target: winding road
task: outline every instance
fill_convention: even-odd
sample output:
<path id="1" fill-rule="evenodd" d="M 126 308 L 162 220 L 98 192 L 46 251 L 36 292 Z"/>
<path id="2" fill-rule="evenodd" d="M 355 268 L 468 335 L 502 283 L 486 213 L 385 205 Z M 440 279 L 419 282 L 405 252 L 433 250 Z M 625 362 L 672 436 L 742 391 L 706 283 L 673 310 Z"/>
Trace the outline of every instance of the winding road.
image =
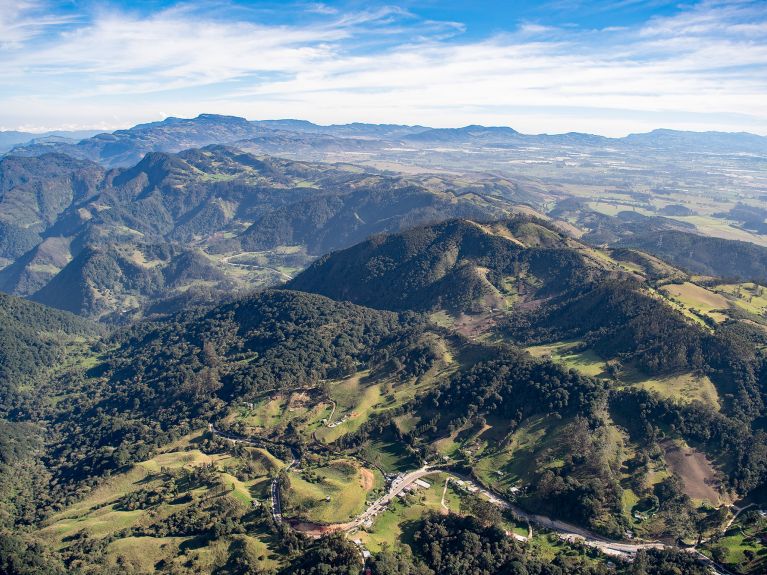
<path id="1" fill-rule="evenodd" d="M 606 555 L 630 560 L 638 551 L 645 549 L 662 549 L 668 546 L 658 542 L 635 543 L 614 541 L 573 524 L 538 514 L 530 513 L 484 488 L 472 480 L 438 468 L 425 466 L 419 469 L 411 471 L 402 476 L 390 486 L 388 492 L 369 505 L 367 509 L 350 522 L 321 526 L 302 524 L 294 526 L 298 530 L 308 534 L 323 533 L 333 531 L 349 531 L 360 527 L 385 509 L 394 498 L 418 480 L 428 475 L 440 473 L 448 474 L 448 480 L 454 480 L 472 492 L 481 494 L 498 507 L 512 512 L 519 519 L 554 532 L 563 540 L 570 542 L 577 542 L 597 549 Z M 271 484 L 272 514 L 276 522 L 283 522 L 278 480 L 276 477 Z M 715 574 L 729 575 L 728 571 L 716 564 L 693 547 L 684 550 L 693 554 L 710 567 Z M 232 442 L 257 445 L 256 442 L 217 430 L 212 424 L 208 424 L 210 431 Z M 291 469 L 300 463 L 297 454 L 293 453 L 293 459 L 286 469 Z M 514 534 L 509 534 L 519 540 L 526 541 L 526 537 Z"/>

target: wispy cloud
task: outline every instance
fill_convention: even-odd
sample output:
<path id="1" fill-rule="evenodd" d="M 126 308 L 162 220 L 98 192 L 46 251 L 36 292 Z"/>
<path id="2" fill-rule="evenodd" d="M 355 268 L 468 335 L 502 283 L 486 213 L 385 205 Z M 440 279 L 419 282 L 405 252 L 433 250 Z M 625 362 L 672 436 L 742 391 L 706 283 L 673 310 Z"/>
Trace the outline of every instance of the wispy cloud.
<path id="1" fill-rule="evenodd" d="M 72 17 L 53 14 L 34 25 L 30 16 L 45 8 L 34 2 L 13 3 L 19 9 L 4 10 L 6 0 L 0 0 L 0 34 L 5 31 L 0 71 L 0 124 L 31 123 L 36 116 L 49 125 L 56 114 L 94 123 L 113 117 L 122 122 L 145 120 L 162 109 L 178 115 L 207 111 L 240 114 L 252 117 L 293 116 L 322 121 L 382 121 L 453 125 L 475 122 L 513 125 L 529 131 L 563 131 L 575 129 L 608 134 L 660 126 L 767 131 L 767 10 L 761 1 L 703 1 L 671 16 L 651 18 L 640 25 L 600 28 L 551 26 L 546 21 L 520 22 L 516 28 L 472 42 L 461 39 L 465 23 L 422 18 L 401 7 L 384 5 L 363 10 L 342 10 L 319 3 L 295 5 L 310 17 L 298 23 L 269 24 L 257 19 L 230 19 L 193 2 L 150 14 L 102 9 L 75 26 Z"/>

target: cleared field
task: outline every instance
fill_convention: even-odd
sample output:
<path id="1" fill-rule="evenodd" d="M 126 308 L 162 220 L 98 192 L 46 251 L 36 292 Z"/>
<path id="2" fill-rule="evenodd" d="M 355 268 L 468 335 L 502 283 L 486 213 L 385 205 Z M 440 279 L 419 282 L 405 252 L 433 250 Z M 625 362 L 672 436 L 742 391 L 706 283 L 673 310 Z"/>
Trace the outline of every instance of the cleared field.
<path id="1" fill-rule="evenodd" d="M 138 572 L 149 573 L 154 572 L 159 562 L 171 560 L 179 551 L 179 546 L 185 542 L 188 538 L 178 537 L 128 537 L 123 539 L 119 539 L 111 543 L 108 549 L 109 563 L 113 565 L 119 564 L 128 565 Z"/>
<path id="2" fill-rule="evenodd" d="M 332 407 L 329 403 L 314 400 L 310 395 L 298 391 L 290 393 L 278 393 L 264 398 L 254 404 L 252 409 L 244 406 L 237 407 L 229 418 L 239 421 L 259 431 L 264 430 L 270 430 L 292 423 L 302 425 L 318 424 L 321 420 L 329 415 Z"/>
<path id="3" fill-rule="evenodd" d="M 680 442 L 667 441 L 663 444 L 665 460 L 671 471 L 680 476 L 683 482 L 685 493 L 694 500 L 710 502 L 713 506 L 718 506 L 721 502 L 725 502 L 716 487 L 721 483 L 719 475 L 704 454 Z"/>
<path id="4" fill-rule="evenodd" d="M 706 375 L 690 373 L 685 373 L 654 377 L 648 377 L 637 370 L 629 367 L 624 369 L 621 379 L 623 383 L 653 391 L 662 397 L 675 400 L 684 403 L 690 403 L 694 401 L 698 401 L 710 406 L 717 410 L 721 408 L 718 392 L 712 381 Z"/>
<path id="5" fill-rule="evenodd" d="M 543 345 L 533 346 L 527 347 L 526 350 L 532 355 L 539 358 L 549 356 L 555 362 L 563 364 L 569 369 L 573 369 L 584 375 L 595 377 L 601 376 L 605 370 L 606 364 L 604 360 L 591 350 L 579 351 L 574 350 L 583 343 L 575 339 L 575 341 L 566 341 Z"/>
<path id="6" fill-rule="evenodd" d="M 290 488 L 283 497 L 284 513 L 289 516 L 298 516 L 314 522 L 323 523 L 338 523 L 348 521 L 365 510 L 367 497 L 373 490 L 383 486 L 383 478 L 379 472 L 366 469 L 355 461 L 343 459 L 332 462 L 327 465 L 300 472 L 293 472 L 289 474 Z"/>
<path id="7" fill-rule="evenodd" d="M 730 222 L 722 219 L 709 216 L 697 215 L 695 216 L 680 216 L 671 218 L 681 221 L 693 224 L 701 232 L 705 235 L 727 239 L 745 241 L 761 245 L 767 245 L 767 236 L 752 233 L 737 227 Z"/>
<path id="8" fill-rule="evenodd" d="M 757 284 L 749 282 L 744 283 L 730 284 L 721 284 L 714 287 L 713 290 L 728 297 L 731 302 L 743 310 L 754 315 L 763 316 L 767 315 L 767 288 Z"/>
<path id="9" fill-rule="evenodd" d="M 391 440 L 380 440 L 368 441 L 363 447 L 363 454 L 365 459 L 384 469 L 387 473 L 410 470 L 418 467 L 419 463 L 415 457 L 406 451 L 402 442 Z"/>
<path id="10" fill-rule="evenodd" d="M 729 300 L 721 295 L 689 282 L 681 284 L 669 284 L 661 287 L 659 291 L 686 307 L 708 315 L 717 322 L 721 322 L 727 319 L 727 315 L 720 310 L 726 311 L 730 306 Z"/>
<path id="11" fill-rule="evenodd" d="M 285 465 L 265 450 L 248 448 L 245 455 L 238 457 L 224 453 L 208 455 L 191 448 L 201 437 L 198 431 L 167 446 L 154 458 L 135 464 L 127 472 L 111 477 L 82 500 L 51 517 L 40 532 L 56 548 L 65 548 L 71 544 L 72 537 L 84 531 L 91 538 L 117 537 L 106 546 L 104 561 L 109 565 L 122 565 L 131 572 L 142 573 L 156 572 L 159 561 L 167 565 L 182 564 L 196 572 L 221 567 L 227 560 L 229 547 L 238 537 L 249 550 L 255 564 L 268 568 L 277 566 L 277 555 L 268 549 L 269 534 L 257 532 L 210 541 L 192 537 L 126 537 L 125 528 L 137 527 L 152 529 L 170 516 L 195 504 L 207 505 L 219 498 L 225 498 L 244 511 L 251 508 L 253 499 L 268 503 L 271 480 L 267 474 L 243 482 L 234 475 L 238 467 L 253 463 L 249 468 L 251 473 L 258 473 L 259 467 L 266 473 Z M 212 466 L 209 477 L 202 482 L 187 482 L 188 472 L 201 465 Z M 126 508 L 125 497 L 134 493 L 132 501 L 142 501 L 145 492 L 157 496 L 135 509 Z M 168 498 L 159 497 L 163 493 L 170 493 Z"/>
<path id="12" fill-rule="evenodd" d="M 474 468 L 477 475 L 487 484 L 505 493 L 510 487 L 523 485 L 529 483 L 534 473 L 541 470 L 536 466 L 536 459 L 544 450 L 555 449 L 559 442 L 558 437 L 559 430 L 556 420 L 542 416 L 526 419 L 511 436 L 510 440 L 502 443 L 498 441 L 487 441 L 485 445 L 478 450 L 478 460 Z"/>
<path id="13" fill-rule="evenodd" d="M 371 380 L 369 371 L 363 371 L 343 380 L 328 383 L 329 397 L 336 402 L 336 408 L 330 425 L 317 428 L 314 434 L 321 442 L 330 443 L 347 433 L 354 432 L 374 414 L 384 412 L 401 406 L 415 397 L 433 387 L 457 369 L 460 359 L 454 358 L 453 353 L 445 341 L 437 337 L 432 337 L 429 342 L 438 349 L 442 359 L 424 374 L 417 378 L 403 381 L 393 378 Z"/>

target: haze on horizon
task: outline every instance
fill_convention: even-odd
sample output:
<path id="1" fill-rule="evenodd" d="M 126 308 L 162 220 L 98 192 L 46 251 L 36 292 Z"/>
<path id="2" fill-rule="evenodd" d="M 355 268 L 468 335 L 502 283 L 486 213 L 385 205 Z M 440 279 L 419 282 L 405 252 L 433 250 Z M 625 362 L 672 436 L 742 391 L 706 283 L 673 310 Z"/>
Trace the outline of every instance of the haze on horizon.
<path id="1" fill-rule="evenodd" d="M 322 124 L 355 122 L 416 124 L 447 128 L 471 124 L 510 126 L 524 133 L 584 132 L 615 136 L 661 128 L 737 131 L 767 134 L 767 4 L 761 0 L 706 0 L 687 3 L 628 0 L 518 2 L 451 0 L 446 2 L 403 0 L 390 3 L 349 1 L 308 2 L 92 1 L 0 0 L 0 129 L 34 131 L 65 129 L 118 129 L 171 116 L 192 117 L 202 113 L 230 114 L 254 119 L 299 118 Z"/>

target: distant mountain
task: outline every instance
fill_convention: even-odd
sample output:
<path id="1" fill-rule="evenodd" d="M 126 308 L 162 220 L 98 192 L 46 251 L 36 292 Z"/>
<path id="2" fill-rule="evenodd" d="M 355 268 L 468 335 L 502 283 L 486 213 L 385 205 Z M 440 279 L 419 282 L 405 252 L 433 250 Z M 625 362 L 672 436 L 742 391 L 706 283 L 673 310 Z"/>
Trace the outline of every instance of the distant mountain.
<path id="1" fill-rule="evenodd" d="M 453 193 L 433 190 L 420 186 L 372 177 L 364 187 L 342 194 L 329 194 L 311 198 L 274 210 L 258 220 L 241 234 L 239 241 L 243 250 L 250 251 L 271 249 L 281 245 L 306 245 L 309 254 L 318 255 L 346 247 L 361 241 L 373 234 L 403 230 L 416 225 L 460 217 L 485 219 L 504 215 L 509 212 L 478 197 L 456 197 Z"/>
<path id="2" fill-rule="evenodd" d="M 176 290 L 205 285 L 219 293 L 234 292 L 237 284 L 228 280 L 221 266 L 200 252 L 166 245 L 113 244 L 102 247 L 91 245 L 85 248 L 57 274 L 32 296 L 34 300 L 56 308 L 97 319 L 115 319 L 137 313 L 147 300 L 156 303 L 175 295 Z M 197 293 L 199 300 L 195 304 L 205 303 L 206 299 Z"/>
<path id="3" fill-rule="evenodd" d="M 14 148 L 11 153 L 15 155 L 30 156 L 39 155 L 40 152 L 57 151 L 76 158 L 96 161 L 108 167 L 132 165 L 141 160 L 146 153 L 158 151 L 171 152 L 218 143 L 225 143 L 256 136 L 264 130 L 242 118 L 208 114 L 203 114 L 193 119 L 169 118 L 162 121 L 138 125 L 126 130 L 119 130 L 112 133 L 103 133 L 75 144 L 63 143 L 58 145 L 54 143 L 36 144 Z"/>
<path id="4" fill-rule="evenodd" d="M 441 145 L 482 148 L 510 148 L 532 146 L 554 151 L 560 148 L 583 147 L 609 149 L 613 154 L 617 148 L 621 153 L 640 154 L 647 149 L 668 153 L 765 153 L 767 138 L 748 133 L 692 132 L 658 130 L 645 134 L 633 134 L 625 138 L 612 138 L 582 133 L 548 134 L 523 134 L 509 127 L 490 127 L 473 125 L 457 128 L 434 128 L 419 126 L 356 123 L 324 126 L 293 119 L 249 121 L 243 118 L 212 114 L 203 114 L 191 119 L 171 118 L 109 133 L 102 133 L 75 143 L 71 134 L 61 133 L 27 136 L 8 133 L 6 139 L 13 155 L 34 156 L 54 152 L 63 153 L 75 158 L 92 160 L 108 167 L 135 165 L 148 152 L 178 152 L 185 149 L 216 144 L 235 145 L 253 152 L 321 160 L 329 154 L 349 155 L 367 153 L 377 158 L 387 158 L 394 154 Z M 0 137 L 0 154 L 5 151 Z"/>
<path id="5" fill-rule="evenodd" d="M 176 153 L 150 152 L 130 168 L 106 169 L 95 163 L 58 154 L 30 157 L 7 156 L 0 161 L 0 202 L 7 216 L 0 215 L 0 255 L 9 262 L 0 272 L 0 289 L 69 311 L 109 321 L 133 317 L 148 311 L 170 311 L 190 301 L 200 303 L 242 290 L 282 282 L 305 267 L 316 256 L 354 244 L 375 233 L 400 230 L 416 225 L 459 217 L 484 219 L 504 216 L 514 211 L 514 205 L 530 200 L 535 194 L 502 178 L 487 176 L 456 179 L 451 176 L 391 176 L 350 167 L 258 157 L 234 148 L 219 145 Z"/>
<path id="6" fill-rule="evenodd" d="M 33 143 L 56 139 L 70 143 L 75 143 L 83 139 L 89 138 L 102 132 L 98 130 L 80 130 L 78 131 L 53 131 L 38 133 L 14 131 L 0 131 L 0 154 L 7 152 L 14 147 L 22 144 Z"/>
<path id="7" fill-rule="evenodd" d="M 285 120 L 268 120 L 254 121 L 253 123 L 271 130 L 278 130 L 305 133 L 324 134 L 347 138 L 364 138 L 392 140 L 430 130 L 426 127 L 390 124 L 374 124 L 360 123 L 325 125 L 319 125 L 303 120 L 283 119 Z"/>
<path id="8" fill-rule="evenodd" d="M 486 143 L 515 141 L 520 143 L 526 137 L 510 127 L 487 127 L 476 125 L 472 125 L 461 128 L 441 128 L 424 130 L 418 133 L 405 136 L 405 140 L 409 142 L 426 142 L 457 143 L 479 142 Z"/>
<path id="9" fill-rule="evenodd" d="M 693 150 L 718 153 L 733 153 L 737 152 L 763 154 L 767 153 L 767 137 L 757 135 L 745 132 L 735 133 L 710 131 L 706 132 L 695 132 L 664 129 L 657 129 L 648 133 L 632 134 L 622 139 L 623 143 L 664 150 Z"/>
<path id="10" fill-rule="evenodd" d="M 20 158 L 12 156 L 0 157 L 0 222 L 39 232 L 46 229 L 71 205 L 91 198 L 101 184 L 104 172 L 100 166 L 91 162 L 79 160 L 60 154 L 47 154 L 36 158 Z"/>

